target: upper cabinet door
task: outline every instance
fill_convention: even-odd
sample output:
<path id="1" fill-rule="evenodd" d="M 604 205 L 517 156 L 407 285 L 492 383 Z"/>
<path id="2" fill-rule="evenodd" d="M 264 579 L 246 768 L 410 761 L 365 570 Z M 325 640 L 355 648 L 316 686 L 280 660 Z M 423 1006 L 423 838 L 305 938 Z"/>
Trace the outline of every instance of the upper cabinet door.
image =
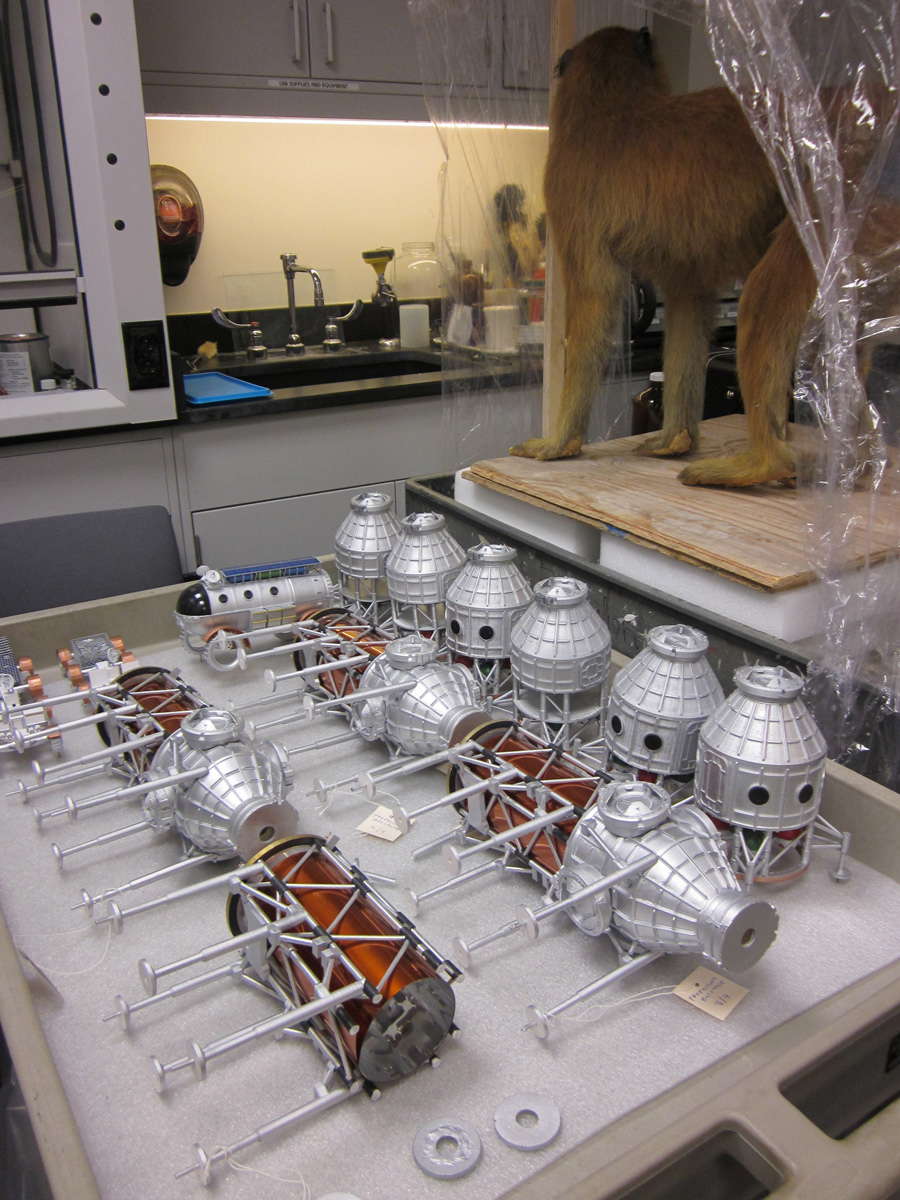
<path id="1" fill-rule="evenodd" d="M 307 14 L 307 0 L 133 0 L 142 72 L 155 71 L 193 75 L 268 76 L 308 78 L 310 73 Z"/>
<path id="2" fill-rule="evenodd" d="M 311 72 L 313 77 L 364 81 L 421 84 L 422 80 L 415 35 L 406 0 L 309 0 L 309 25 Z"/>
<path id="3" fill-rule="evenodd" d="M 550 75 L 549 48 L 549 12 L 535 13 L 532 7 L 517 5 L 514 0 L 503 0 L 502 13 L 502 49 L 503 53 L 502 72 L 502 84 L 504 88 L 528 91 L 549 91 Z"/>

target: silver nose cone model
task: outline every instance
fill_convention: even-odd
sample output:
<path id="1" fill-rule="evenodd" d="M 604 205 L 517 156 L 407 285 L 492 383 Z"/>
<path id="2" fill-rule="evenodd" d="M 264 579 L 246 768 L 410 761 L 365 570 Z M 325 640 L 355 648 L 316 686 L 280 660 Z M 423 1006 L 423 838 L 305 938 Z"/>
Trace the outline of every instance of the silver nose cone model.
<path id="1" fill-rule="evenodd" d="M 540 581 L 534 588 L 534 600 L 513 628 L 510 652 L 516 714 L 522 721 L 539 721 L 542 735 L 568 749 L 581 728 L 600 717 L 604 701 L 603 691 L 609 671 L 611 656 L 611 638 L 608 628 L 589 602 L 586 584 L 572 578 L 554 577 Z"/>
<path id="2" fill-rule="evenodd" d="M 477 689 L 470 673 L 459 664 L 451 665 L 437 661 L 435 647 L 431 641 L 416 635 L 409 635 L 389 644 L 384 655 L 373 661 L 361 680 L 357 694 L 396 685 L 397 691 L 355 704 L 352 724 L 354 729 L 370 740 L 381 737 L 405 754 L 428 755 L 446 749 L 451 743 L 456 726 L 466 715 L 485 716 L 478 703 Z"/>
<path id="3" fill-rule="evenodd" d="M 747 666 L 735 672 L 736 689 L 705 722 L 700 732 L 695 787 L 696 802 L 723 826 L 731 844 L 733 865 L 740 876 L 761 882 L 790 879 L 807 868 L 811 851 L 816 846 L 837 846 L 841 854 L 835 878 L 847 878 L 843 860 L 850 841 L 821 818 L 818 812 L 825 773 L 826 743 L 802 699 L 803 677 L 781 666 Z"/>
<path id="4" fill-rule="evenodd" d="M 192 846 L 221 860 L 239 856 L 244 861 L 271 842 L 297 833 L 299 816 L 285 796 L 293 780 L 286 755 L 272 742 L 252 742 L 242 736 L 243 718 L 223 710 L 206 708 L 187 715 L 178 731 L 168 738 L 155 756 L 147 778 L 160 777 L 161 786 L 143 798 L 144 816 L 159 829 L 174 826 Z M 166 787 L 162 782 L 167 774 L 190 772 L 204 768 L 206 773 L 188 783 Z"/>
<path id="5" fill-rule="evenodd" d="M 709 641 L 702 632 L 685 625 L 658 626 L 650 631 L 646 647 L 617 674 L 611 687 L 606 724 L 606 744 L 611 754 L 631 767 L 665 776 L 690 774 L 695 770 L 698 738 L 702 724 L 724 700 L 724 694 L 705 656 Z"/>
<path id="6" fill-rule="evenodd" d="M 481 696 L 485 703 L 499 698 L 508 692 L 511 680 L 508 663 L 510 652 L 512 628 L 532 600 L 532 590 L 515 563 L 515 550 L 503 544 L 483 544 L 468 549 L 466 564 L 447 589 L 446 606 L 446 642 L 452 656 L 472 661 Z"/>
<path id="7" fill-rule="evenodd" d="M 342 598 L 358 616 L 377 625 L 391 612 L 386 587 L 386 559 L 401 535 L 400 523 L 392 510 L 392 501 L 381 492 L 362 492 L 352 498 L 350 512 L 335 534 L 335 562 L 339 575 Z"/>
<path id="8" fill-rule="evenodd" d="M 444 517 L 435 513 L 415 513 L 401 521 L 400 537 L 386 560 L 386 573 L 394 623 L 398 632 L 441 633 L 445 623 L 444 603 L 448 586 L 465 562 L 465 552 L 447 530 Z"/>
<path id="9" fill-rule="evenodd" d="M 742 892 L 712 822 L 693 805 L 670 806 L 668 795 L 656 785 L 640 782 L 622 782 L 609 785 L 599 796 L 596 806 L 582 817 L 569 839 L 560 876 L 562 894 L 572 896 L 651 852 L 656 860 L 628 881 L 586 899 L 567 910 L 575 925 L 594 937 L 608 930 L 626 953 L 704 954 L 728 972 L 744 972 L 759 960 L 775 938 L 778 921 L 776 910 L 767 902 Z"/>

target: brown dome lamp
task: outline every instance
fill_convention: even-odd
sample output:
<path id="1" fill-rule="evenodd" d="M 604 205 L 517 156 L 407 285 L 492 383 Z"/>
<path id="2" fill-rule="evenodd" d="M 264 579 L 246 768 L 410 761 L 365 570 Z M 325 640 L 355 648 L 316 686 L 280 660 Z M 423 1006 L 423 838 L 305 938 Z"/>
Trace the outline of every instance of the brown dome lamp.
<path id="1" fill-rule="evenodd" d="M 189 177 L 178 169 L 167 165 L 153 164 L 150 169 L 163 284 L 173 287 L 183 283 L 198 252 L 204 225 L 203 205 L 197 187 Z"/>

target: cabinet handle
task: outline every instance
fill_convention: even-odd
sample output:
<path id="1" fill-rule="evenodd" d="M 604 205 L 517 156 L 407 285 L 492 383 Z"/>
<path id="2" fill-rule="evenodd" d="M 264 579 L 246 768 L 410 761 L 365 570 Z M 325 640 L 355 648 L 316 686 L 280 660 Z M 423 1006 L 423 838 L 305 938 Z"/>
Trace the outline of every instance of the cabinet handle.
<path id="1" fill-rule="evenodd" d="M 326 2 L 324 7 L 326 26 L 326 64 L 331 65 L 334 60 L 334 44 L 333 35 L 332 8 L 331 4 Z"/>
<path id="2" fill-rule="evenodd" d="M 301 0 L 291 0 L 293 19 L 294 48 L 293 61 L 298 64 L 302 65 L 303 57 L 303 47 L 301 41 Z"/>

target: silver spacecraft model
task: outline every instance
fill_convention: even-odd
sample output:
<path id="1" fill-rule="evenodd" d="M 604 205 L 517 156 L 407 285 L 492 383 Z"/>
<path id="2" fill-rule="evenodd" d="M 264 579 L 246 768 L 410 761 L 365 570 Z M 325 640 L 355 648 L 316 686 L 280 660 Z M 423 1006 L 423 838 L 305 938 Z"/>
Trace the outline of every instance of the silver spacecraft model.
<path id="1" fill-rule="evenodd" d="M 595 727 L 602 715 L 605 701 L 604 690 L 611 662 L 611 638 L 608 628 L 589 602 L 587 585 L 573 578 L 553 577 L 535 584 L 533 601 L 512 629 L 510 651 L 515 716 L 522 722 L 534 724 L 545 739 L 566 749 L 571 749 L 579 736 Z"/>
<path id="2" fill-rule="evenodd" d="M 291 635 L 299 613 L 305 606 L 331 603 L 334 598 L 334 587 L 327 572 L 315 557 L 260 565 L 220 569 L 202 566 L 198 570 L 201 578 L 182 592 L 177 601 L 174 615 L 184 647 L 201 655 L 206 662 L 220 670 L 235 667 L 235 649 L 240 644 L 247 645 L 257 633 Z"/>
<path id="3" fill-rule="evenodd" d="M 646 647 L 618 672 L 611 686 L 605 728 L 606 746 L 612 757 L 652 778 L 693 774 L 696 763 L 698 738 L 702 724 L 724 700 L 724 693 L 705 657 L 709 642 L 702 632 L 685 625 L 668 625 L 651 628 Z"/>
<path id="4" fill-rule="evenodd" d="M 533 591 L 515 564 L 515 550 L 503 544 L 481 544 L 467 550 L 465 565 L 448 587 L 446 597 L 446 643 L 452 658 L 471 666 L 483 704 L 490 704 L 499 700 L 509 691 L 511 682 L 509 663 L 512 629 L 532 600 Z"/>
<path id="5" fill-rule="evenodd" d="M 335 534 L 335 565 L 338 572 L 341 598 L 354 614 L 375 625 L 383 624 L 390 616 L 390 600 L 387 594 L 386 563 L 388 555 L 398 541 L 401 531 L 400 523 L 392 510 L 392 503 L 388 496 L 375 491 L 360 493 L 352 498 L 350 512 Z"/>
<path id="6" fill-rule="evenodd" d="M 163 1091 L 173 1076 L 188 1069 L 200 1081 L 216 1058 L 274 1036 L 308 1041 L 323 1059 L 324 1073 L 310 1101 L 268 1122 L 234 1144 L 207 1152 L 197 1146 L 197 1161 L 176 1176 L 199 1172 L 203 1184 L 209 1183 L 214 1167 L 241 1152 L 363 1092 L 376 1099 L 382 1087 L 406 1077 L 425 1063 L 433 1063 L 444 1038 L 454 1030 L 455 997 L 452 986 L 460 971 L 423 938 L 412 923 L 375 890 L 367 876 L 340 853 L 335 840 L 296 835 L 270 844 L 243 867 L 152 902 L 155 907 L 213 888 L 227 894 L 226 913 L 230 936 L 179 960 L 155 967 L 143 959 L 138 969 L 147 997 L 133 1003 L 120 996 L 106 1020 L 118 1019 L 126 1030 L 140 1011 L 231 978 L 271 996 L 279 1012 L 204 1045 L 189 1040 L 187 1054 L 170 1060 L 151 1058 L 159 1091 Z M 218 959 L 226 962 L 162 987 L 162 981 Z"/>
<path id="7" fill-rule="evenodd" d="M 446 528 L 444 516 L 430 512 L 411 514 L 401 522 L 400 536 L 387 558 L 385 567 L 394 625 L 399 635 L 409 632 L 423 633 L 442 639 L 445 622 L 444 604 L 448 585 L 465 563 L 465 553 Z"/>
<path id="8" fill-rule="evenodd" d="M 710 815 L 729 842 L 732 866 L 749 883 L 787 881 L 806 871 L 813 847 L 830 847 L 839 849 L 839 862 L 833 876 L 840 880 L 850 877 L 844 864 L 850 841 L 820 816 L 819 809 L 825 774 L 826 743 L 802 699 L 803 677 L 783 667 L 744 666 L 735 673 L 736 689 L 706 721 L 700 731 L 695 786 L 696 802 Z"/>
<path id="9" fill-rule="evenodd" d="M 461 665 L 439 662 L 433 641 L 412 633 L 388 643 L 384 653 L 373 660 L 362 676 L 355 695 L 351 727 L 367 740 L 383 739 L 393 751 L 409 755 L 429 755 L 446 749 L 457 736 L 458 727 L 465 717 L 481 723 L 486 719 L 471 672 Z M 374 699 L 366 699 L 366 694 L 372 691 L 379 693 Z"/>

